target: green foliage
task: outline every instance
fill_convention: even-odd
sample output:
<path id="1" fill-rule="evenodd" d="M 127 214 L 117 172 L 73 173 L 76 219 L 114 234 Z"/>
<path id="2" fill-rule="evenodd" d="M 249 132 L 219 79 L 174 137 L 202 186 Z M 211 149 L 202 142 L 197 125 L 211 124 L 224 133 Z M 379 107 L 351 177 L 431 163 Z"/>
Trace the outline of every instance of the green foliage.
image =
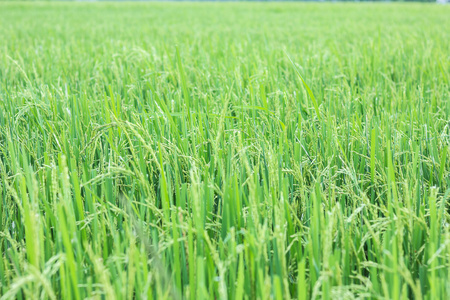
<path id="1" fill-rule="evenodd" d="M 449 121 L 450 117 L 449 7 L 428 5 L 338 4 L 234 4 L 38 3 L 0 4 L 0 299 L 311 299 L 448 299 L 450 295 Z"/>

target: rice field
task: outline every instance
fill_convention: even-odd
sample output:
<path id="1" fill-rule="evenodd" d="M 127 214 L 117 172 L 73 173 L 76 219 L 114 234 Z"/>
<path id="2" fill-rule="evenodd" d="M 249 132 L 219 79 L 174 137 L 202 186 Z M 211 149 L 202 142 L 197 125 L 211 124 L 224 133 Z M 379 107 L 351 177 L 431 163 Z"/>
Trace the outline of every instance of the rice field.
<path id="1" fill-rule="evenodd" d="M 426 299 L 450 299 L 450 30 L 450 7 L 431 4 L 351 3 L 0 3 L 0 299 Z"/>

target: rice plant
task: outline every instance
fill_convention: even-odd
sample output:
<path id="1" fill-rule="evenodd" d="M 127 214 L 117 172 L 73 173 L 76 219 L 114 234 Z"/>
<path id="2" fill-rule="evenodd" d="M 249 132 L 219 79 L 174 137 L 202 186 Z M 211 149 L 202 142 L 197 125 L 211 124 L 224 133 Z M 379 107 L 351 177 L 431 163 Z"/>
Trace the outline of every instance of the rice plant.
<path id="1" fill-rule="evenodd" d="M 450 7 L 427 4 L 175 3 L 0 3 L 0 299 L 442 299 L 450 298 L 450 165 L 449 160 L 450 128 Z"/>

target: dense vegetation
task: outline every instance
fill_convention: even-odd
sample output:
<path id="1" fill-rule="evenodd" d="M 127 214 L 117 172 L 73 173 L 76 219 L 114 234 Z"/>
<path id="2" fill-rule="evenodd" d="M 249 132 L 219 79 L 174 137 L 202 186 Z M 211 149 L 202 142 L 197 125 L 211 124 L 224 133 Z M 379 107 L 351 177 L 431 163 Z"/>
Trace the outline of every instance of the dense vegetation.
<path id="1" fill-rule="evenodd" d="M 330 4 L 0 4 L 0 299 L 209 299 L 354 298 L 379 299 L 448 299 L 450 292 L 450 179 L 449 175 L 450 111 L 449 91 L 450 7 L 430 5 Z"/>

